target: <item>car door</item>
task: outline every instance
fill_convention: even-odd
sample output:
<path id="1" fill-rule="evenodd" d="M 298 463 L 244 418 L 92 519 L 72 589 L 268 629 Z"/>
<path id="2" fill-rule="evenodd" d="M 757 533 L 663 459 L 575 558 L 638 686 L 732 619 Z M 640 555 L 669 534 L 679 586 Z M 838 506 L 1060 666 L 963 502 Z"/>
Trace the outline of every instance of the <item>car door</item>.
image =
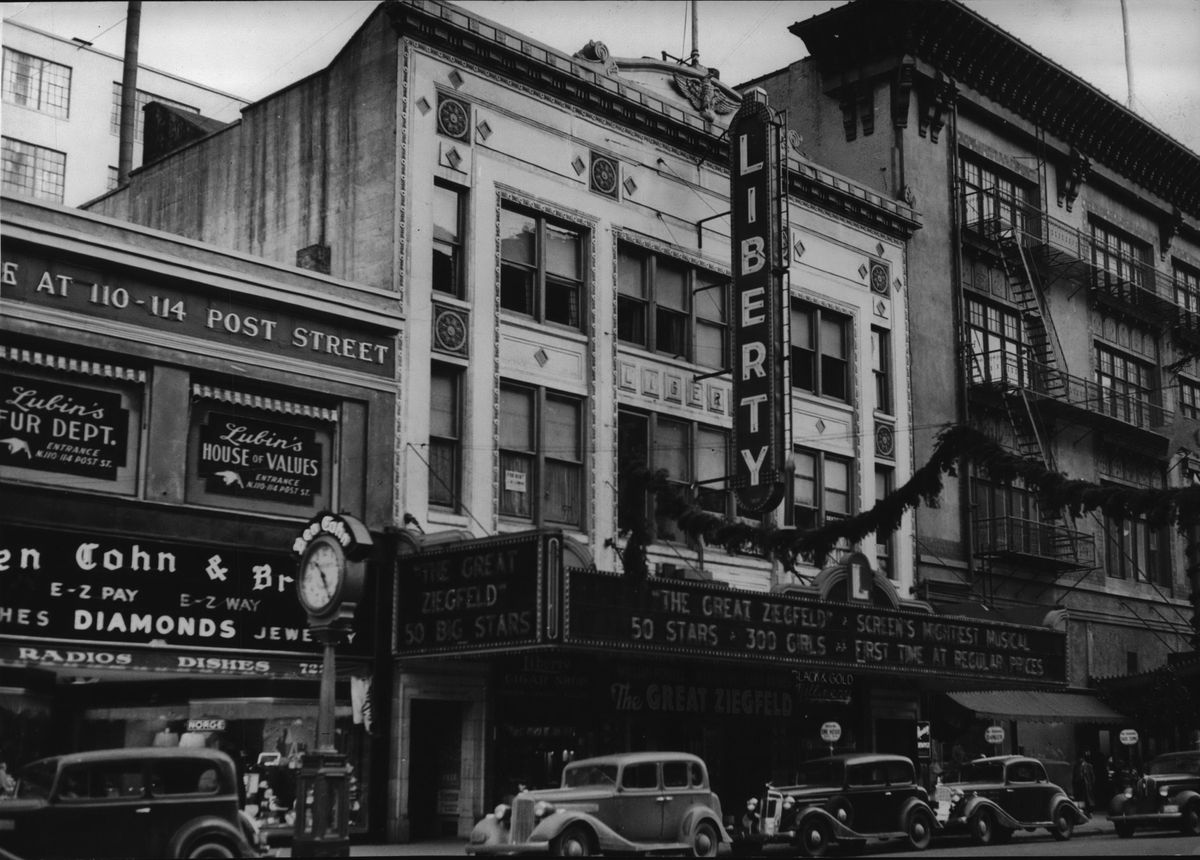
<path id="1" fill-rule="evenodd" d="M 620 775 L 616 807 L 618 819 L 615 823 L 617 831 L 628 840 L 635 842 L 658 842 L 661 838 L 663 822 L 664 793 L 660 790 L 659 775 L 659 763 L 654 761 L 626 763 Z"/>
<path id="2" fill-rule="evenodd" d="M 886 821 L 887 793 L 885 768 L 882 762 L 862 762 L 846 767 L 847 789 L 845 793 L 853 808 L 853 816 L 849 824 L 852 829 L 860 833 L 871 833 L 892 829 L 891 823 Z"/>
<path id="3" fill-rule="evenodd" d="M 151 763 L 149 784 L 152 801 L 150 814 L 146 823 L 147 838 L 154 856 L 166 856 L 172 838 L 187 823 L 199 817 L 212 816 L 228 820 L 236 819 L 236 788 L 230 782 L 232 777 L 211 760 L 194 758 L 162 758 Z"/>
<path id="4" fill-rule="evenodd" d="M 690 809 L 698 805 L 708 805 L 710 793 L 705 782 L 703 771 L 697 762 L 683 760 L 661 762 L 662 794 L 662 821 L 661 840 L 667 842 L 674 842 L 680 839 L 680 825 Z"/>
<path id="5" fill-rule="evenodd" d="M 152 857 L 143 837 L 150 807 L 145 792 L 145 777 L 142 760 L 136 759 L 117 759 L 65 765 L 52 801 L 54 808 L 53 820 L 48 822 L 52 830 L 44 836 L 47 856 L 72 858 L 85 857 Z"/>
<path id="6" fill-rule="evenodd" d="M 1049 784 L 1044 780 L 1044 772 L 1039 774 L 1032 761 L 1016 761 L 1010 763 L 1006 769 L 1005 784 L 1001 802 L 1004 809 L 1017 820 L 1023 822 L 1049 820 L 1049 810 L 1047 809 Z M 1039 784 L 1038 779 L 1039 775 L 1043 777 L 1043 781 Z"/>

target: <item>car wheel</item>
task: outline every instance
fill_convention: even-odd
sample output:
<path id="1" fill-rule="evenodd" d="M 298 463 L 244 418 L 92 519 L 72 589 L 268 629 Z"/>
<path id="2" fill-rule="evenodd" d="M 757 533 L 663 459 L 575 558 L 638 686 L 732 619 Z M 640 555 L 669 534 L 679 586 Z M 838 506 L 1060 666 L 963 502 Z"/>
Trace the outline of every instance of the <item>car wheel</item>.
<path id="1" fill-rule="evenodd" d="M 816 858 L 828 856 L 833 846 L 833 834 L 830 825 L 817 815 L 812 815 L 800 823 L 797 842 L 800 851 L 806 856 Z"/>
<path id="2" fill-rule="evenodd" d="M 836 819 L 842 824 L 847 827 L 852 827 L 854 818 L 853 807 L 849 800 L 843 796 L 835 796 L 828 801 L 825 805 L 825 809 Z"/>
<path id="3" fill-rule="evenodd" d="M 592 843 L 590 833 L 583 827 L 579 825 L 573 825 L 568 827 L 551 842 L 551 852 L 554 856 L 565 857 L 585 857 L 592 855 Z"/>
<path id="4" fill-rule="evenodd" d="M 231 846 L 221 839 L 214 837 L 202 837 L 189 844 L 181 856 L 190 860 L 202 860 L 202 858 L 220 858 L 224 860 L 240 856 Z"/>
<path id="5" fill-rule="evenodd" d="M 696 827 L 692 836 L 692 855 L 698 857 L 713 857 L 717 855 L 720 841 L 715 828 L 710 821 L 702 821 Z"/>
<path id="6" fill-rule="evenodd" d="M 980 845 L 988 845 L 997 842 L 998 827 L 995 815 L 990 809 L 984 808 L 979 810 L 970 823 L 971 840 Z"/>
<path id="7" fill-rule="evenodd" d="M 1055 840 L 1060 841 L 1067 841 L 1072 837 L 1075 822 L 1074 813 L 1067 804 L 1061 803 L 1055 808 L 1052 819 L 1053 825 L 1048 829 Z"/>
<path id="8" fill-rule="evenodd" d="M 909 847 L 915 850 L 924 850 L 930 845 L 934 828 L 934 822 L 932 817 L 925 809 L 915 809 L 908 817 L 905 830 Z"/>
<path id="9" fill-rule="evenodd" d="M 1123 839 L 1127 839 L 1133 836 L 1135 829 L 1133 825 L 1129 822 L 1123 821 L 1114 822 L 1115 831 L 1118 837 Z"/>
<path id="10" fill-rule="evenodd" d="M 1191 801 L 1183 810 L 1180 826 L 1180 832 L 1184 835 L 1191 836 L 1200 835 L 1200 804 Z"/>

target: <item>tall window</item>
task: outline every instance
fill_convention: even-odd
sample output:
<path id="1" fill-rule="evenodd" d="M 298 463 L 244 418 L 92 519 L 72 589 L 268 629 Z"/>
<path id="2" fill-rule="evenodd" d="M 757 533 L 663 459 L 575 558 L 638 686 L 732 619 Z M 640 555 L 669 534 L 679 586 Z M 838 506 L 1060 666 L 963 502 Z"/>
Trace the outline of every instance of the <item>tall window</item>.
<path id="1" fill-rule="evenodd" d="M 1096 375 L 1100 390 L 1100 408 L 1104 413 L 1138 426 L 1146 426 L 1150 423 L 1154 382 L 1154 367 L 1150 364 L 1097 343 L 1096 348 Z"/>
<path id="2" fill-rule="evenodd" d="M 890 342 L 890 333 L 884 329 L 873 327 L 871 331 L 872 364 L 875 386 L 875 395 L 874 410 L 886 413 L 892 413 L 892 384 Z"/>
<path id="3" fill-rule="evenodd" d="M 1023 385 L 1027 374 L 1027 349 L 1023 342 L 1020 318 L 1016 311 L 967 297 L 967 322 L 972 359 L 969 371 L 971 381 L 977 383 L 1003 383 Z"/>
<path id="4" fill-rule="evenodd" d="M 1025 487 L 1019 478 L 1010 483 L 989 481 L 973 473 L 971 484 L 973 519 L 979 528 L 983 529 L 992 543 L 1001 542 L 1008 549 L 1034 555 L 1052 554 L 1052 547 L 1042 545 L 1041 517 L 1036 495 Z"/>
<path id="5" fill-rule="evenodd" d="M 960 161 L 966 211 L 966 222 L 968 226 L 977 226 L 979 221 L 997 220 L 1006 226 L 1011 225 L 1024 229 L 1028 228 L 1027 220 L 1035 215 L 1032 209 L 1021 205 L 1035 198 L 1035 188 L 1030 184 L 993 166 L 979 162 L 972 156 L 965 153 Z"/>
<path id="6" fill-rule="evenodd" d="M 852 513 L 853 500 L 851 486 L 853 460 L 821 451 L 797 447 L 794 452 L 795 471 L 793 476 L 791 506 L 793 523 L 797 529 L 813 529 L 830 521 L 848 518 Z M 810 563 L 821 564 L 823 559 L 807 558 Z M 839 552 L 848 548 L 848 544 L 839 544 Z"/>
<path id="7" fill-rule="evenodd" d="M 195 107 L 167 98 L 149 93 L 141 90 L 137 90 L 135 106 L 135 141 L 143 141 L 145 120 L 144 107 L 151 102 L 158 102 L 182 111 L 199 115 L 201 111 Z M 120 118 L 123 86 L 121 82 L 112 82 L 112 103 L 110 113 L 110 133 L 119 136 L 120 132 Z"/>
<path id="8" fill-rule="evenodd" d="M 889 579 L 895 579 L 895 574 L 893 561 L 894 553 L 894 533 L 876 533 L 876 548 L 877 566 Z M 875 501 L 876 505 L 890 495 L 895 490 L 894 479 L 894 469 L 888 466 L 876 465 L 875 470 Z"/>
<path id="9" fill-rule="evenodd" d="M 30 55 L 6 47 L 3 51 L 3 101 L 29 108 L 55 117 L 66 118 L 69 114 L 72 68 Z"/>
<path id="10" fill-rule="evenodd" d="M 459 510 L 461 495 L 461 440 L 462 414 L 461 387 L 462 371 L 454 366 L 435 362 L 431 366 L 430 431 L 429 448 L 429 504 Z"/>
<path id="11" fill-rule="evenodd" d="M 1200 382 L 1180 377 L 1179 382 L 1179 410 L 1182 417 L 1200 421 Z"/>
<path id="12" fill-rule="evenodd" d="M 583 272 L 584 234 L 579 228 L 552 221 L 538 214 L 512 208 L 506 202 L 500 212 L 501 258 L 500 302 L 502 308 L 532 317 L 538 321 L 554 323 L 577 329 L 582 328 Z"/>
<path id="13" fill-rule="evenodd" d="M 462 271 L 463 261 L 463 193 L 452 187 L 438 183 L 434 186 L 433 203 L 433 246 L 432 289 L 458 297 L 463 297 Z"/>
<path id="14" fill-rule="evenodd" d="M 64 189 L 66 154 L 61 152 L 5 137 L 2 140 L 2 187 L 5 192 L 62 202 Z"/>
<path id="15" fill-rule="evenodd" d="M 685 358 L 707 367 L 722 368 L 727 367 L 727 277 L 691 266 L 673 258 L 657 254 L 628 243 L 621 243 L 618 252 L 618 339 L 657 352 Z"/>
<path id="16" fill-rule="evenodd" d="M 1167 529 L 1163 527 L 1152 527 L 1143 519 L 1122 519 L 1105 515 L 1105 567 L 1107 575 L 1114 578 L 1146 582 L 1169 587 L 1171 581 L 1170 562 L 1169 558 L 1170 546 Z"/>
<path id="17" fill-rule="evenodd" d="M 537 388 L 503 384 L 500 393 L 500 513 L 505 516 L 531 520 L 536 524 L 550 523 L 583 527 L 583 400 Z"/>
<path id="18" fill-rule="evenodd" d="M 723 429 L 671 418 L 654 413 L 641 413 L 621 409 L 618 414 L 618 446 L 619 484 L 618 488 L 619 526 L 627 529 L 651 514 L 651 500 L 628 483 L 627 470 L 633 467 L 644 467 L 652 471 L 665 470 L 669 480 L 687 499 L 706 511 L 725 516 L 731 512 L 731 493 L 725 481 L 729 473 L 729 432 Z M 659 523 L 660 534 L 666 536 L 674 533 L 674 524 L 665 521 Z"/>
<path id="19" fill-rule="evenodd" d="M 791 369 L 793 386 L 810 392 L 818 396 L 847 401 L 849 396 L 850 317 L 805 302 L 793 301 L 791 312 Z"/>
<path id="20" fill-rule="evenodd" d="M 1177 305 L 1194 314 L 1200 314 L 1200 273 L 1193 269 L 1176 264 L 1174 271 L 1175 301 Z"/>
<path id="21" fill-rule="evenodd" d="M 1148 275 L 1151 268 L 1150 260 L 1151 250 L 1149 244 L 1139 241 L 1104 224 L 1092 221 L 1093 262 L 1100 271 L 1099 277 L 1111 276 L 1119 280 L 1141 286 L 1152 286 L 1148 281 Z"/>

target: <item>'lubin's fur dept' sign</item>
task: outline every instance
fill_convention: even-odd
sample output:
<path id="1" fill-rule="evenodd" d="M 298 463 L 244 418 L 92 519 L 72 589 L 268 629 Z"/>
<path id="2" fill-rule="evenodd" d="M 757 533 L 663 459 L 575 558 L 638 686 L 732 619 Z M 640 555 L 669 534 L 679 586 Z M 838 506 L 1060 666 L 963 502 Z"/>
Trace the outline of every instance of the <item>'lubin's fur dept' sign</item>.
<path id="1" fill-rule="evenodd" d="M 1067 678 L 1066 633 L 1061 630 L 824 599 L 815 596 L 744 591 L 710 583 L 650 578 L 640 583 L 624 575 L 563 567 L 560 539 L 552 532 L 539 531 L 463 542 L 450 549 L 400 556 L 394 650 L 397 655 L 466 653 L 495 654 L 558 645 L 576 650 L 677 655 L 774 665 L 795 669 L 938 676 L 1036 684 L 1064 684 Z"/>

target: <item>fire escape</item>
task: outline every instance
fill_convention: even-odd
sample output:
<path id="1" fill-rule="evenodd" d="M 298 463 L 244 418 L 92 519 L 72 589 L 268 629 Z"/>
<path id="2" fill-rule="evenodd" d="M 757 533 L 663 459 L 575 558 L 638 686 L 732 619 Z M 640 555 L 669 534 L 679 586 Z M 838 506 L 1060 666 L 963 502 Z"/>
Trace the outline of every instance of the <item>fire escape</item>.
<path id="1" fill-rule="evenodd" d="M 1172 286 L 1152 267 L 1125 260 L 1119 274 L 1100 266 L 1092 237 L 1043 214 L 1038 208 L 990 189 L 969 191 L 963 195 L 964 242 L 1004 271 L 1010 300 L 1019 308 L 1025 351 L 1005 350 L 982 354 L 970 352 L 969 394 L 973 403 L 1005 412 L 1018 453 L 1056 470 L 1049 429 L 1055 420 L 1087 427 L 1110 438 L 1120 438 L 1136 448 L 1165 456 L 1171 414 L 1149 399 L 1070 374 L 1047 301 L 1047 289 L 1060 279 L 1089 286 L 1089 300 L 1146 322 L 1168 327 L 1179 341 L 1200 339 L 1200 317 L 1175 303 Z M 1041 505 L 1038 520 L 1007 516 L 973 520 L 975 552 L 984 565 L 984 587 L 988 589 L 992 564 L 1000 560 L 1039 573 L 1046 588 L 1067 572 L 1076 570 L 1081 578 L 1096 566 L 1095 536 L 1072 529 L 1066 512 Z"/>

